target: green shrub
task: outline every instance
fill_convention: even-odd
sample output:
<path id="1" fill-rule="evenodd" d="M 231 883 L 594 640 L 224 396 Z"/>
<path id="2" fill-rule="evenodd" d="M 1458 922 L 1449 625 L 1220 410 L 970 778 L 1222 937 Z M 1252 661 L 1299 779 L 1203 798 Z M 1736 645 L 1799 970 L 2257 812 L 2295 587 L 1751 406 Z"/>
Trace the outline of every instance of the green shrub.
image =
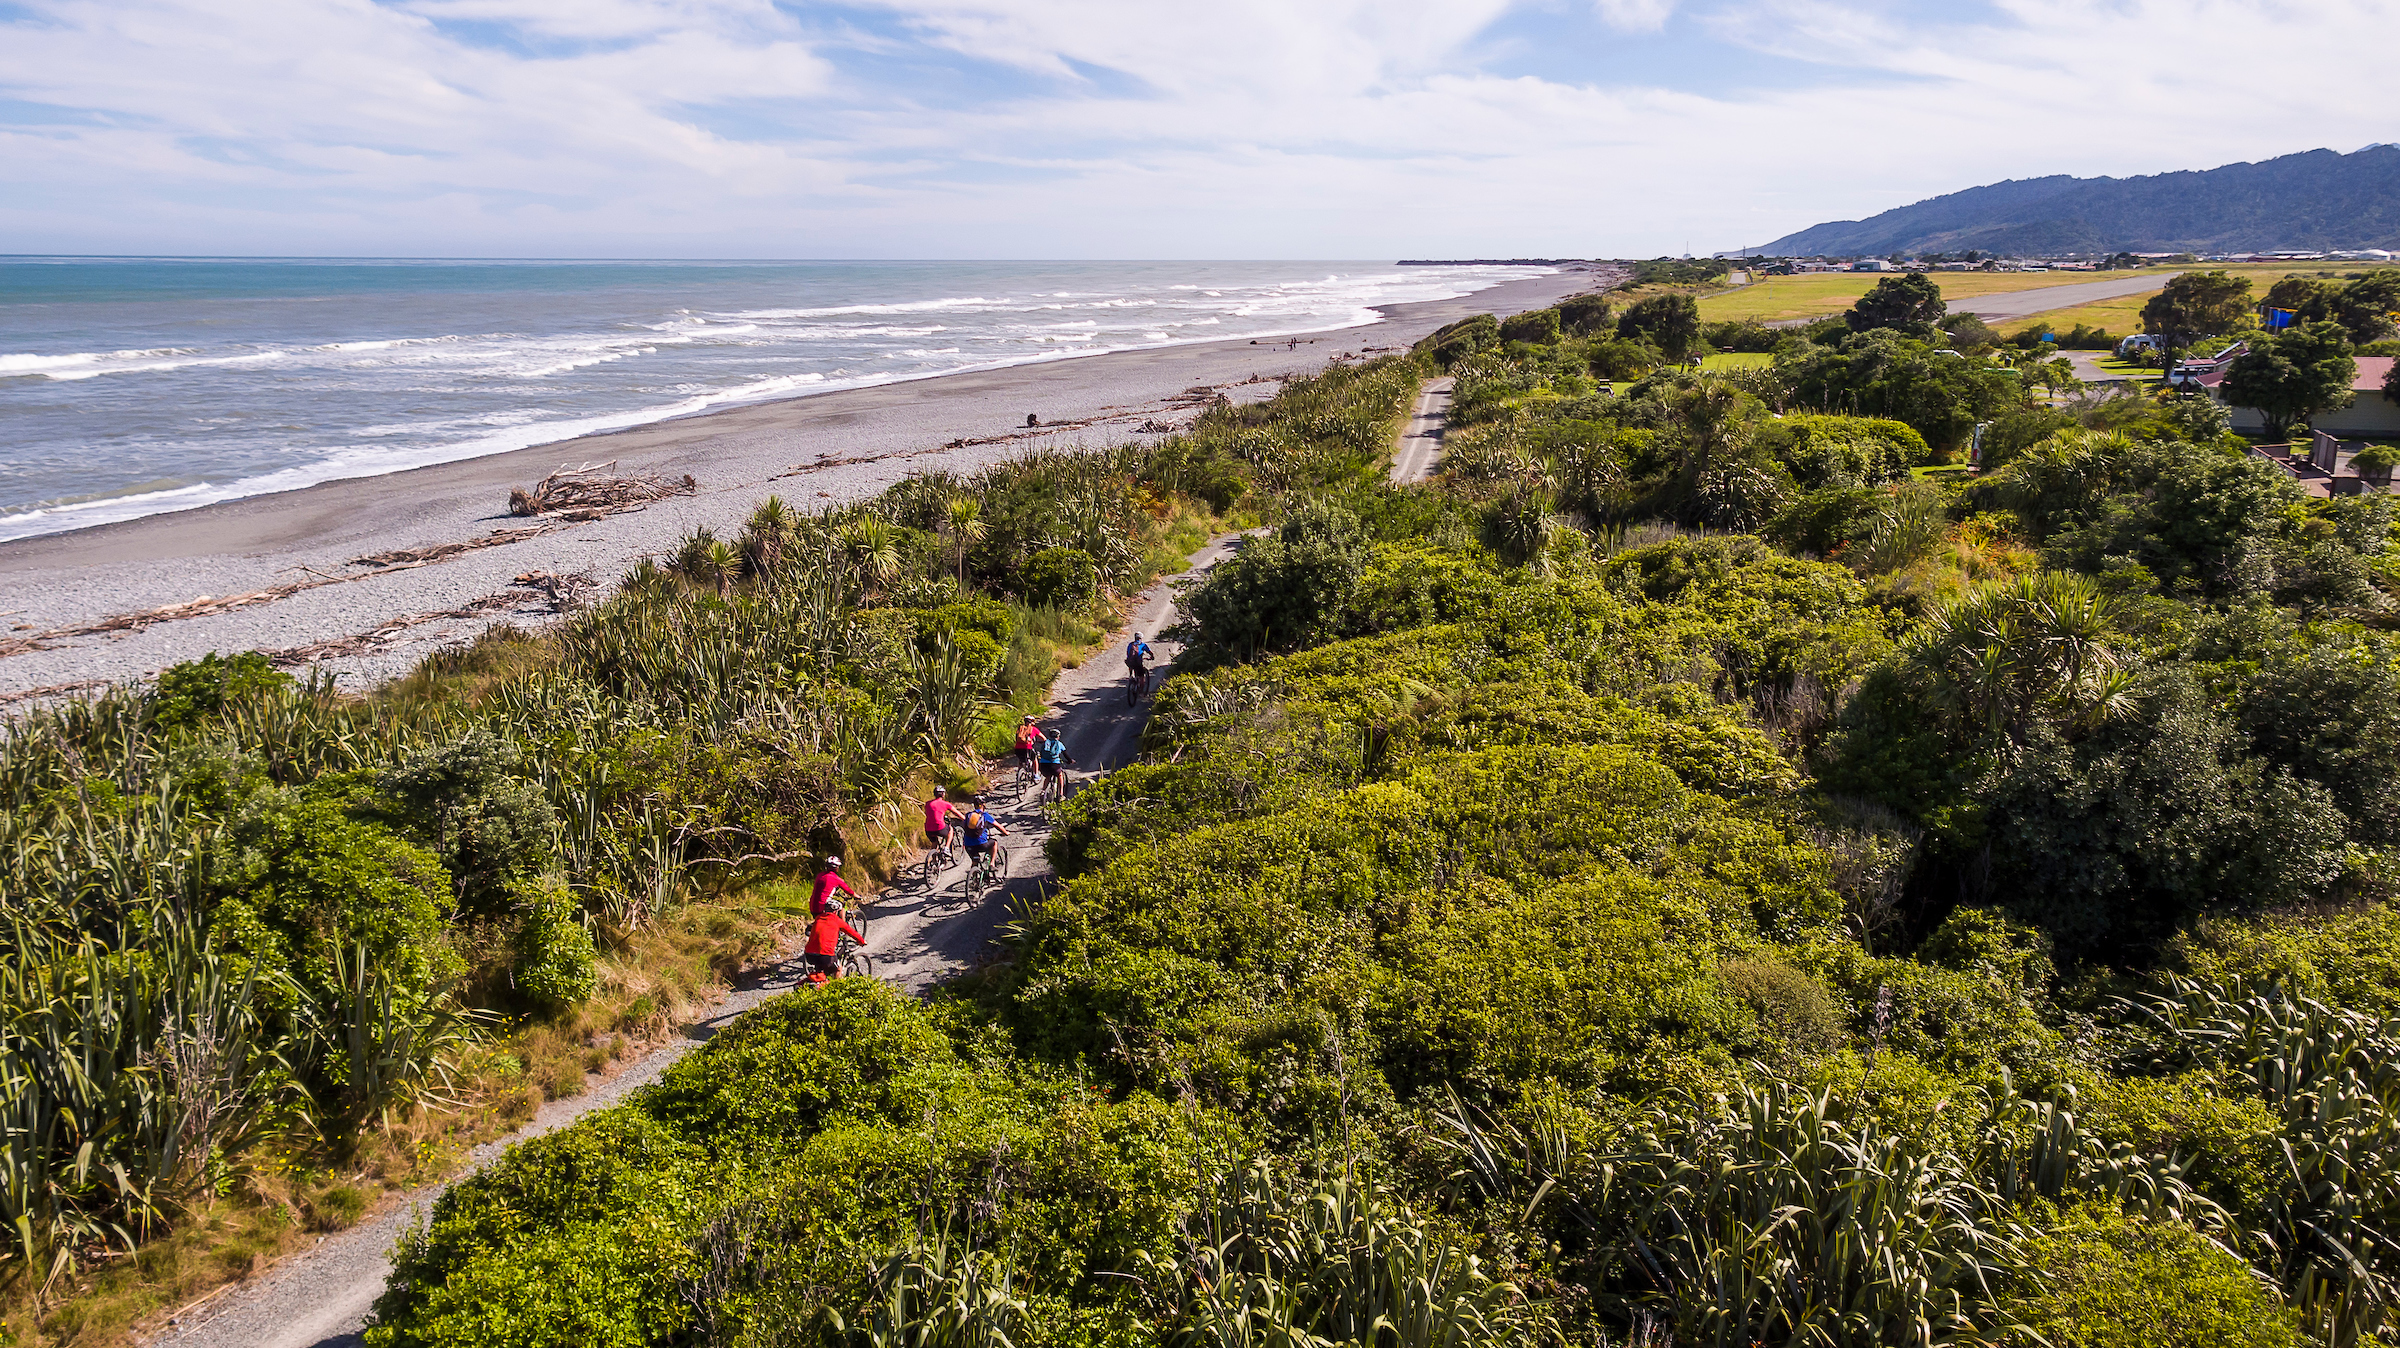
<path id="1" fill-rule="evenodd" d="M 1828 555 L 1864 537 L 1888 498 L 1885 492 L 1873 487 L 1855 486 L 1813 490 L 1785 507 L 1760 530 L 1763 536 L 1792 552 Z"/>
<path id="2" fill-rule="evenodd" d="M 987 598 L 970 598 L 948 603 L 938 608 L 918 611 L 918 635 L 921 642 L 939 631 L 955 636 L 970 631 L 980 632 L 1002 646 L 1010 640 L 1015 626 L 1011 609 L 1005 602 Z"/>
<path id="3" fill-rule="evenodd" d="M 578 1004 L 590 996 L 595 986 L 595 951 L 591 936 L 579 918 L 572 899 L 562 891 L 542 891 L 532 899 L 514 941 L 513 983 L 518 994 L 535 1005 L 552 1011 Z"/>
<path id="4" fill-rule="evenodd" d="M 1086 602 L 1097 593 L 1099 575 L 1097 563 L 1089 553 L 1074 548 L 1052 547 L 1036 553 L 1025 563 L 1020 581 L 1025 598 L 1032 604 L 1068 607 Z"/>
<path id="5" fill-rule="evenodd" d="M 1658 366 L 1665 358 L 1661 352 L 1635 334 L 1592 343 L 1587 356 L 1588 369 L 1595 378 L 1614 382 L 1636 379 Z"/>
<path id="6" fill-rule="evenodd" d="M 2082 1100 L 2082 1120 L 2094 1135 L 2112 1142 L 2128 1142 L 2144 1155 L 2185 1157 L 2189 1182 L 2244 1222 L 2255 1222 L 2288 1174 L 2277 1115 L 2257 1099 L 2243 1097 L 2242 1084 L 2208 1072 L 2188 1072 L 2168 1077 L 2136 1077 L 2096 1081 Z"/>
<path id="7" fill-rule="evenodd" d="M 2024 1252 L 2027 1285 L 2004 1310 L 2056 1348 L 2298 1348 L 2303 1342 L 2294 1313 L 2284 1308 L 2241 1261 L 2187 1226 L 2126 1216 L 2106 1209 L 2083 1208 L 2031 1242 Z"/>
<path id="8" fill-rule="evenodd" d="M 634 1107 L 619 1107 L 511 1148 L 500 1160 L 437 1198 L 426 1224 L 403 1235 L 366 1341 L 376 1348 L 488 1345 L 558 1348 L 584 1344 L 648 1345 L 678 1331 L 688 1318 L 668 1280 L 691 1263 L 685 1232 L 692 1216 L 719 1190 L 706 1176 L 701 1152 Z"/>
<path id="9" fill-rule="evenodd" d="M 642 1108 L 680 1134 L 715 1149 L 755 1149 L 771 1154 L 794 1145 L 838 1115 L 906 1123 L 966 1080 L 949 1043 L 916 1003 L 873 979 L 843 979 L 766 1002 L 715 1036 L 704 1051 L 683 1058 L 643 1097 Z"/>
<path id="10" fill-rule="evenodd" d="M 2300 996 L 2383 1017 L 2400 1016 L 2400 911 L 2384 903 L 2344 911 L 2272 916 L 2242 920 L 2214 917 L 2194 924 L 2178 934 L 2166 950 L 2166 966 L 2207 984 L 2275 986 Z"/>
<path id="11" fill-rule="evenodd" d="M 1273 537 L 1252 540 L 1211 569 L 1203 583 L 1186 595 L 1183 606 L 1195 631 L 1192 647 L 1193 661 L 1204 664 L 1288 648 L 1332 634 L 1330 619 L 1349 603 L 1367 567 L 1368 551 L 1358 520 L 1336 504 L 1311 501 L 1293 512 Z"/>
<path id="12" fill-rule="evenodd" d="M 381 778 L 380 786 L 398 802 L 407 827 L 436 851 L 455 880 L 462 908 L 472 914 L 504 912 L 512 884 L 537 872 L 548 859 L 555 813 L 541 789 L 517 775 L 525 769 L 521 745 L 478 725 L 446 744 L 430 746 Z"/>
<path id="13" fill-rule="evenodd" d="M 1771 1043 L 1803 1055 L 1822 1053 L 1840 1045 L 1847 1037 L 1841 1013 L 1822 986 L 1805 972 L 1774 960 L 1752 958 L 1729 961 L 1717 968 L 1716 975 L 1727 991 L 1754 1010 Z"/>
<path id="14" fill-rule="evenodd" d="M 696 849 L 718 857 L 782 854 L 810 850 L 818 833 L 838 819 L 843 801 L 838 762 L 831 755 L 800 753 L 774 733 L 755 726 L 733 727 L 718 733 L 685 722 L 664 730 L 627 731 L 608 756 L 621 768 L 624 789 L 654 804 L 672 825 L 697 833 Z"/>
<path id="15" fill-rule="evenodd" d="M 222 658 L 213 650 L 198 660 L 173 664 L 159 673 L 149 698 L 151 721 L 162 730 L 186 729 L 223 710 L 230 703 L 239 703 L 294 684 L 293 678 L 274 669 L 265 655 L 253 650 Z"/>
<path id="16" fill-rule="evenodd" d="M 1569 334 L 1588 337 L 1610 331 L 1613 327 L 1611 302 L 1602 294 L 1586 294 L 1568 297 L 1556 306 L 1563 328 Z"/>
<path id="17" fill-rule="evenodd" d="M 1924 437 L 1906 423 L 1886 418 L 1821 415 L 1795 415 L 1786 418 L 1780 427 L 1786 438 L 1776 451 L 1804 489 L 1872 486 L 1906 477 L 1909 468 L 1929 462 L 1933 454 Z"/>
<path id="18" fill-rule="evenodd" d="M 306 792 L 269 789 L 250 796 L 226 829 L 207 872 L 213 941 L 263 970 L 290 970 L 319 1003 L 330 1002 L 343 988 L 335 967 L 337 946 L 359 946 L 383 970 L 407 988 L 422 990 L 443 983 L 461 971 L 446 939 L 451 880 L 436 857 L 374 824 L 352 819 L 334 802 Z"/>
<path id="19" fill-rule="evenodd" d="M 1499 336 L 1505 342 L 1523 342 L 1540 345 L 1555 345 L 1561 338 L 1561 315 L 1557 309 L 1538 309 L 1513 315 L 1500 324 Z"/>
<path id="20" fill-rule="evenodd" d="M 1019 970 L 1024 985 L 1006 1012 L 1024 1043 L 1048 1054 L 1096 1053 L 1117 1034 L 1152 1047 L 1125 1064 L 1149 1084 L 1177 1070 L 1206 1074 L 1215 1089 L 1283 1111 L 1335 1089 L 1314 1046 L 1342 1032 L 1355 1090 L 1412 1089 L 1448 1075 L 1501 1091 L 1531 1072 L 1583 1082 L 1660 1082 L 1665 1061 L 1742 1031 L 1745 1023 L 1714 994 L 1713 969 L 1728 945 L 1818 930 L 1836 909 L 1815 850 L 1686 787 L 1660 765 L 1624 748 L 1534 747 L 1418 757 L 1402 780 L 1319 794 L 1281 812 L 1167 835 L 1079 878 L 1048 905 Z M 1664 1046 L 1647 1052 L 1641 1025 L 1655 1026 Z"/>
<path id="21" fill-rule="evenodd" d="M 1417 343 L 1413 349 L 1416 354 L 1428 356 L 1442 368 L 1447 369 L 1500 341 L 1501 328 L 1498 320 L 1491 314 L 1480 314 L 1443 326 Z"/>
<path id="22" fill-rule="evenodd" d="M 1653 344 L 1670 358 L 1680 360 L 1700 338 L 1700 320 L 1696 300 L 1689 295 L 1667 294 L 1644 299 L 1629 307 L 1619 319 L 1618 328 L 1621 338 L 1642 338 Z"/>

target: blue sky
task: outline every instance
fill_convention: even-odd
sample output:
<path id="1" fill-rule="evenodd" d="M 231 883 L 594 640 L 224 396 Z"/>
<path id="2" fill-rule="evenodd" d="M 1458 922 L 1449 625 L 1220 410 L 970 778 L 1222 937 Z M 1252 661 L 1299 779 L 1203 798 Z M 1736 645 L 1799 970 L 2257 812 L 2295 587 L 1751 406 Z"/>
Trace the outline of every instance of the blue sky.
<path id="1" fill-rule="evenodd" d="M 1725 249 L 2004 177 L 2152 173 L 2400 138 L 2400 112 L 2382 94 L 2400 0 L 2291 4 L 2169 0 L 1207 0 L 931 0 L 833 5 L 716 0 L 0 0 L 0 252 L 488 256 L 878 257 L 1311 257 L 1633 255 Z"/>

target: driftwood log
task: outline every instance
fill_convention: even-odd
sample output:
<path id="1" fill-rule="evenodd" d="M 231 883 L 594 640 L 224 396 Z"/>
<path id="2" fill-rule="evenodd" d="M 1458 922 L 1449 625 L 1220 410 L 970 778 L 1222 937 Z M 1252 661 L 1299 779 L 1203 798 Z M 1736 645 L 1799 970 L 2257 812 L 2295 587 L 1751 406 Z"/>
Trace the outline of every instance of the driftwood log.
<path id="1" fill-rule="evenodd" d="M 603 464 L 588 464 L 573 468 L 561 467 L 529 489 L 512 489 L 509 500 L 510 514 L 523 517 L 554 513 L 595 512 L 591 517 L 634 507 L 671 496 L 688 494 L 696 489 L 696 481 L 689 473 L 676 480 L 662 476 L 620 476 L 616 460 Z"/>

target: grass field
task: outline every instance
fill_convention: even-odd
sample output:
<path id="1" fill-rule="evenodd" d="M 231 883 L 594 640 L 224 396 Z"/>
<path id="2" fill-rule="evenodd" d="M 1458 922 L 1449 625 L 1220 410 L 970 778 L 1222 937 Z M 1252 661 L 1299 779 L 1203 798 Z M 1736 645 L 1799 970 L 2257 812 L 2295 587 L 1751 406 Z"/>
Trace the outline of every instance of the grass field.
<path id="1" fill-rule="evenodd" d="M 1768 322 L 1822 317 L 1842 312 L 1890 273 L 1825 273 L 1786 277 L 1771 277 L 1749 286 L 1700 296 L 1699 307 L 1704 322 L 1749 319 Z M 2126 273 L 2084 272 L 2010 273 L 1930 273 L 1952 307 L 1975 297 L 2124 278 Z M 2002 325 L 2009 335 L 2038 324 L 2046 330 L 2065 330 L 2083 322 L 2119 335 L 2139 331 L 2139 310 L 2155 290 L 2136 295 L 2036 314 Z M 2342 276 L 2362 269 L 2367 264 L 2334 262 L 2313 264 L 2225 264 L 2222 268 L 2204 265 L 2175 270 L 2225 270 L 2252 280 L 2254 295 L 2260 295 L 2286 275 Z"/>
<path id="2" fill-rule="evenodd" d="M 2001 324 L 2000 329 L 2005 336 L 2013 336 L 2030 328 L 2046 332 L 2065 332 L 2080 324 L 2096 327 L 2118 337 L 2141 331 L 2140 310 L 2158 291 L 2150 291 L 2141 294 L 2065 309 L 2049 311 Z"/>
<path id="3" fill-rule="evenodd" d="M 1823 317 L 1844 311 L 1879 281 L 1900 273 L 1826 273 L 1768 278 L 1749 286 L 1701 296 L 1698 303 L 1704 322 L 1750 319 L 1766 322 Z M 1980 296 L 2112 279 L 2113 273 L 1991 273 L 1931 273 L 1949 303 Z"/>
<path id="4" fill-rule="evenodd" d="M 2110 376 L 2138 382 L 2157 382 L 2163 377 L 2161 371 L 2129 363 L 2107 354 L 2095 354 L 2093 363 Z"/>
<path id="5" fill-rule="evenodd" d="M 2140 312 L 2144 304 L 2159 291 L 2152 291 L 2082 306 L 2039 313 L 2002 325 L 2004 335 L 2013 336 L 2036 326 L 2043 331 L 2064 332 L 2079 324 L 2098 327 L 2118 337 L 2142 331 Z M 2253 298 L 2263 297 L 2267 290 L 2286 276 L 2308 276 L 2334 280 L 2357 271 L 2375 269 L 2371 264 L 2333 262 L 2315 263 L 2230 264 L 2219 267 L 2203 265 L 2182 270 L 2222 270 L 2251 280 Z"/>
<path id="6" fill-rule="evenodd" d="M 1774 356 L 1770 353 L 1720 353 L 1704 356 L 1701 368 L 1705 371 L 1725 371 L 1743 369 L 1764 368 L 1773 364 Z"/>

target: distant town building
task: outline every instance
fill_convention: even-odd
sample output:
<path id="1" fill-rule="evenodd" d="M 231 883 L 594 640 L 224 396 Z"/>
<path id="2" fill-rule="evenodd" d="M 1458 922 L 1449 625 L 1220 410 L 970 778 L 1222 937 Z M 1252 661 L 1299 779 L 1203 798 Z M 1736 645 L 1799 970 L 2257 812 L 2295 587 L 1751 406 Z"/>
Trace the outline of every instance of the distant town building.
<path id="1" fill-rule="evenodd" d="M 2334 436 L 2389 441 L 2400 439 L 2400 407 L 2384 394 L 2382 385 L 2396 358 L 2362 356 L 2355 359 L 2357 370 L 2352 386 L 2354 400 L 2348 407 L 2320 414 L 2312 420 L 2315 428 Z M 2264 430 L 2264 419 L 2254 410 L 2227 405 L 2232 426 L 2238 432 L 2252 433 Z M 2228 361 L 2200 375 L 2196 382 L 2218 401 L 2223 402 L 2222 386 Z"/>

